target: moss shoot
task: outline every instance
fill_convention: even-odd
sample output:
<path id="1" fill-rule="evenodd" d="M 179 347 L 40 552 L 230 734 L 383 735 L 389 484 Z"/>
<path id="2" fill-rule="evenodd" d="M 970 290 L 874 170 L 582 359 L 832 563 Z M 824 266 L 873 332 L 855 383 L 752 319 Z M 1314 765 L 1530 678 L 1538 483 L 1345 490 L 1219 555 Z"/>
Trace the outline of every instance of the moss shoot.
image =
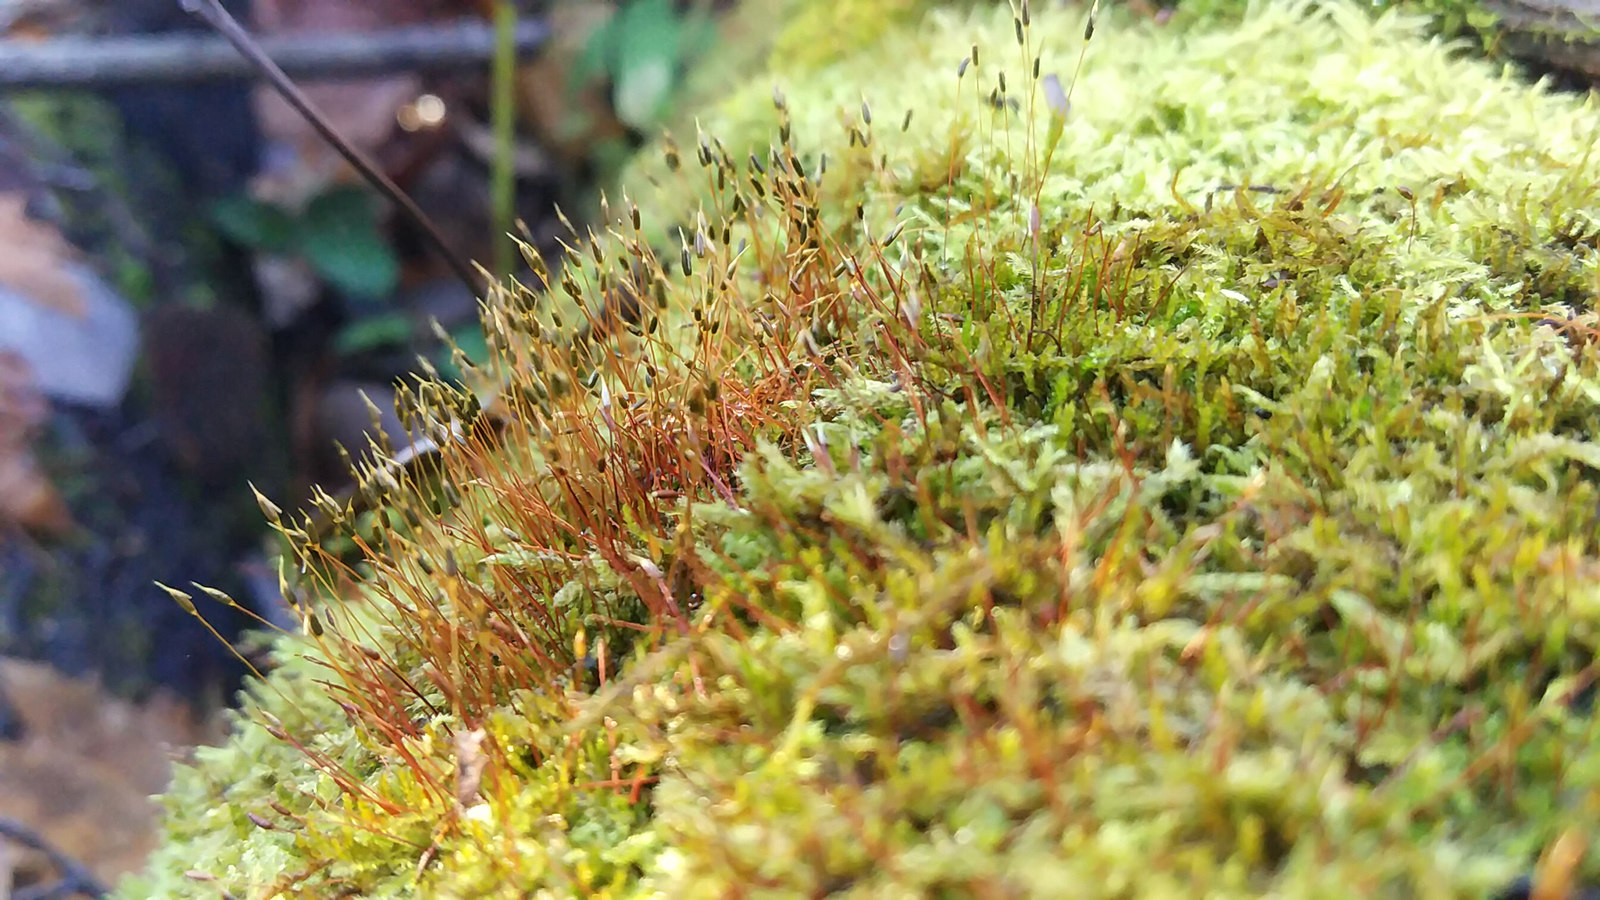
<path id="1" fill-rule="evenodd" d="M 1593 340 L 1600 279 L 1600 111 L 1595 100 L 1552 94 L 1426 35 L 1423 18 L 1341 4 L 1268 1 L 1229 18 L 1184 11 L 1167 23 L 1107 13 L 1085 49 L 1084 9 L 899 4 L 880 34 L 838 60 L 778 54 L 640 163 L 560 271 L 494 291 L 483 310 L 493 362 L 468 372 L 472 393 L 426 379 L 406 393 L 413 419 L 447 448 L 427 483 L 373 459 L 362 468 L 384 511 L 355 518 L 325 498 L 345 552 L 310 542 L 299 519 L 267 509 L 291 547 L 282 568 L 306 627 L 275 642 L 279 666 L 250 691 L 228 745 L 201 751 L 170 789 L 165 844 L 123 897 L 376 897 L 1487 897 L 1524 875 L 1552 896 L 1599 878 L 1600 742 L 1591 706 L 1600 638 L 1600 357 Z"/>

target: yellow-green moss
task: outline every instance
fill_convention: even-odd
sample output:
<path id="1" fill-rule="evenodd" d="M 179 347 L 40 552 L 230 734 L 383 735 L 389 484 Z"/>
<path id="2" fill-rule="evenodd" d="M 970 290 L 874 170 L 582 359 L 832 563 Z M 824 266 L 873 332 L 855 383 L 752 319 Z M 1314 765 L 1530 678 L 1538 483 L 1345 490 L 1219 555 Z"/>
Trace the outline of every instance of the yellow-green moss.
<path id="1" fill-rule="evenodd" d="M 1585 701 L 1600 640 L 1600 356 L 1583 327 L 1600 287 L 1595 100 L 1552 95 L 1423 36 L 1420 20 L 1343 5 L 1262 3 L 1229 26 L 1208 18 L 1100 23 L 1049 166 L 1044 161 L 1052 114 L 1031 69 L 1071 81 L 1084 25 L 1078 13 L 1034 10 L 1022 44 L 1006 9 L 934 11 L 795 81 L 752 81 L 702 116 L 703 137 L 679 136 L 677 169 L 653 155 L 632 178 L 646 237 L 668 248 L 662 317 L 608 358 L 538 349 L 571 329 L 575 302 L 526 318 L 521 296 L 497 296 L 488 313 L 516 410 L 492 461 L 466 453 L 452 471 L 456 512 L 372 532 L 362 602 L 319 619 L 319 650 L 295 639 L 241 721 L 274 715 L 365 787 L 345 791 L 257 723 L 178 774 L 165 846 L 123 895 L 362 896 L 1296 896 L 1487 897 L 1559 844 L 1543 876 L 1596 880 L 1600 752 Z M 648 249 L 616 197 L 609 231 L 563 291 L 592 305 Z M 477 727 L 495 753 L 481 793 L 454 797 L 474 758 L 451 737 Z M 642 505 L 626 479 L 684 486 L 684 504 Z M 365 706 L 394 698 L 401 741 L 380 734 Z M 551 370 L 558 357 L 592 367 L 592 378 Z M 389 692 L 378 698 L 337 693 L 351 683 Z"/>
<path id="2" fill-rule="evenodd" d="M 882 37 L 902 26 L 919 10 L 929 5 L 921 0 L 844 0 L 839 2 L 805 4 L 786 22 L 775 43 L 772 53 L 772 66 L 780 71 L 802 73 L 855 54 L 872 50 Z"/>

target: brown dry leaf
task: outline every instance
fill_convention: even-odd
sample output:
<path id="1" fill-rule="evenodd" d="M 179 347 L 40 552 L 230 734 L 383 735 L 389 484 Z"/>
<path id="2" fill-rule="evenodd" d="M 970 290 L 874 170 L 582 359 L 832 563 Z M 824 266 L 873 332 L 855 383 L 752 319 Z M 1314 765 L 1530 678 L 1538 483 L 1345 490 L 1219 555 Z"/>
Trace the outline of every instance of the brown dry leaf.
<path id="1" fill-rule="evenodd" d="M 434 0 L 258 0 L 251 8 L 256 25 L 262 31 L 356 30 L 367 28 L 400 26 L 418 24 L 448 15 L 470 14 L 475 4 Z"/>
<path id="2" fill-rule="evenodd" d="M 44 420 L 48 407 L 33 381 L 28 363 L 12 351 L 0 351 L 0 524 L 15 524 L 43 536 L 59 536 L 71 530 L 73 523 L 70 513 L 53 485 L 38 466 L 30 447 L 33 436 Z"/>
<path id="3" fill-rule="evenodd" d="M 0 284 L 39 304 L 81 319 L 86 309 L 80 286 L 67 269 L 67 265 L 77 257 L 76 251 L 55 228 L 28 216 L 26 212 L 27 197 L 23 192 L 0 192 L 0 245 L 6 249 L 0 256 Z"/>
<path id="4" fill-rule="evenodd" d="M 70 532 L 74 524 L 69 511 L 52 484 L 38 467 L 31 454 L 26 453 L 16 454 L 0 454 L 0 520 L 17 524 L 34 533 L 49 537 L 58 537 Z"/>
<path id="5" fill-rule="evenodd" d="M 0 445 L 10 440 L 26 440 L 43 424 L 48 414 L 48 403 L 38 389 L 29 363 L 14 351 L 0 350 Z"/>
<path id="6" fill-rule="evenodd" d="M 265 139 L 293 149 L 296 163 L 256 179 L 254 192 L 258 198 L 295 207 L 332 183 L 353 178 L 343 157 L 273 90 L 263 85 L 255 94 L 255 104 Z M 422 24 L 448 14 L 460 15 L 463 3 L 443 3 L 436 0 L 258 0 L 253 11 L 258 30 L 264 34 L 357 31 Z M 399 73 L 390 76 L 328 82 L 307 82 L 299 86 L 347 142 L 364 151 L 373 152 L 395 134 L 398 111 L 421 91 L 421 81 L 415 74 Z"/>
<path id="7" fill-rule="evenodd" d="M 69 31 L 90 12 L 83 0 L 10 0 L 0 3 L 0 29 L 7 38 L 25 40 L 42 40 Z"/>
<path id="8" fill-rule="evenodd" d="M 480 728 L 472 731 L 456 733 L 455 737 L 457 785 L 456 796 L 458 803 L 464 808 L 471 807 L 479 797 L 483 773 L 488 760 L 481 747 L 486 737 L 486 731 Z"/>
<path id="9" fill-rule="evenodd" d="M 1589 845 L 1589 836 L 1584 829 L 1568 827 L 1545 850 L 1539 862 L 1531 896 L 1532 900 L 1563 900 L 1574 895 L 1578 869 Z"/>
<path id="10" fill-rule="evenodd" d="M 68 678 L 41 664 L 0 658 L 0 685 L 23 729 L 19 740 L 0 742 L 0 814 L 24 823 L 67 854 L 88 866 L 101 881 L 109 883 L 140 867 L 157 840 L 158 806 L 150 796 L 167 788 L 174 754 L 220 738 L 219 722 L 198 722 L 184 702 L 163 694 L 137 705 L 109 696 L 92 681 Z"/>
<path id="11" fill-rule="evenodd" d="M 255 93 L 256 109 L 265 138 L 293 149 L 296 162 L 292 169 L 278 171 L 260 180 L 259 198 L 294 205 L 344 176 L 349 164 L 283 98 L 266 86 Z M 331 83 L 305 83 L 301 88 L 317 109 L 322 112 L 340 136 L 356 148 L 371 153 L 395 132 L 398 109 L 415 98 L 420 89 L 420 80 L 411 74 Z"/>

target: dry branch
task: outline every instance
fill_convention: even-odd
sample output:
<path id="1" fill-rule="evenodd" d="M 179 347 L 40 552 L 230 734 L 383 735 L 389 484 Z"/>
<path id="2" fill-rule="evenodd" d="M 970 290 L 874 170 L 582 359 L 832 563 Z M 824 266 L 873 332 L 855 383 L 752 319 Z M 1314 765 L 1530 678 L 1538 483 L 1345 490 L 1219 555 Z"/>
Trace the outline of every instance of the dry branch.
<path id="1" fill-rule="evenodd" d="M 181 33 L 122 37 L 65 37 L 36 42 L 0 39 L 0 88 L 95 88 L 138 84 L 215 81 L 256 78 L 258 69 L 223 39 L 212 35 Z M 263 49 L 291 78 L 320 80 L 357 77 L 396 71 L 437 70 L 485 65 L 494 56 L 493 26 L 482 22 L 462 22 L 358 32 L 266 37 L 259 39 Z M 549 37 L 548 25 L 535 19 L 519 22 L 515 42 L 520 56 L 536 54 Z"/>
<path id="2" fill-rule="evenodd" d="M 97 898 L 106 896 L 108 891 L 95 877 L 86 866 L 60 850 L 33 829 L 15 820 L 8 818 L 0 818 L 0 838 L 20 844 L 44 855 L 57 870 L 60 875 L 60 881 L 48 887 L 48 896 L 62 898 L 77 895 L 85 895 Z"/>

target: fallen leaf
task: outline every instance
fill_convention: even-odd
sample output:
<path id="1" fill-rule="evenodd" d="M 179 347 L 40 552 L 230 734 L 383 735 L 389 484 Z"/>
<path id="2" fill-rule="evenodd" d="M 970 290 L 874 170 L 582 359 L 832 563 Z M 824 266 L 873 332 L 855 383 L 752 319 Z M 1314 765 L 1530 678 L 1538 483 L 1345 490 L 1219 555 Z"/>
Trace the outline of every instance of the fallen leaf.
<path id="1" fill-rule="evenodd" d="M 0 522 L 17 525 L 42 536 L 60 536 L 71 530 L 73 524 L 69 510 L 31 452 L 31 443 L 49 408 L 33 381 L 30 367 L 18 354 L 0 350 Z"/>
<path id="2" fill-rule="evenodd" d="M 226 728 L 220 717 L 201 721 L 187 702 L 162 691 L 137 704 L 111 696 L 94 680 L 67 677 L 44 665 L 0 656 L 0 689 L 20 724 L 20 736 L 0 741 L 0 815 L 25 823 L 67 855 L 88 866 L 101 881 L 112 882 L 125 873 L 138 870 L 159 838 L 159 804 L 151 797 L 168 786 L 175 754 L 219 738 Z"/>
<path id="3" fill-rule="evenodd" d="M 0 521 L 9 521 L 21 526 L 31 532 L 46 537 L 58 537 L 70 532 L 74 524 L 69 511 L 52 484 L 39 468 L 31 453 L 21 452 L 0 456 Z"/>
<path id="4" fill-rule="evenodd" d="M 258 0 L 251 9 L 257 28 L 265 32 L 324 30 L 356 30 L 369 28 L 418 24 L 452 13 L 458 15 L 472 5 L 459 2 L 445 3 L 435 0 Z"/>
<path id="5" fill-rule="evenodd" d="M 15 352 L 0 350 L 0 443 L 4 443 L 8 435 L 30 435 L 43 424 L 48 413 L 48 404 L 35 382 L 32 370 L 27 361 Z"/>
<path id="6" fill-rule="evenodd" d="M 0 284 L 43 306 L 80 318 L 85 314 L 85 303 L 79 283 L 68 271 L 68 265 L 76 260 L 77 252 L 53 226 L 27 216 L 27 196 L 21 192 L 0 193 L 0 244 L 6 251 L 0 254 Z"/>
<path id="7" fill-rule="evenodd" d="M 139 320 L 131 305 L 85 263 L 66 263 L 60 274 L 71 279 L 83 302 L 83 315 L 74 315 L 45 305 L 8 285 L 0 284 L 0 349 L 15 353 L 31 367 L 31 381 L 51 400 L 104 409 L 120 404 L 129 385 L 138 352 Z"/>
<path id="8" fill-rule="evenodd" d="M 466 808 L 472 806 L 479 796 L 483 773 L 488 760 L 481 747 L 487 735 L 482 728 L 467 732 L 457 732 L 455 738 L 457 783 L 456 788 L 456 798 L 461 807 Z"/>
<path id="9" fill-rule="evenodd" d="M 270 87 L 261 86 L 254 97 L 264 139 L 287 152 L 285 161 L 255 180 L 253 192 L 257 198 L 296 207 L 331 184 L 354 179 L 344 159 Z M 316 32 L 361 31 L 421 24 L 470 11 L 471 4 L 436 0 L 257 0 L 252 10 L 257 31 L 262 34 L 290 34 Z M 396 131 L 399 108 L 412 101 L 422 89 L 421 79 L 410 72 L 381 77 L 304 83 L 298 85 L 346 141 L 369 154 L 384 144 Z"/>
<path id="10" fill-rule="evenodd" d="M 73 30 L 86 16 L 85 4 L 80 0 L 11 0 L 0 4 L 0 30 L 7 38 L 22 40 L 41 40 Z"/>
<path id="11" fill-rule="evenodd" d="M 356 181 L 353 170 L 336 149 L 321 137 L 311 125 L 270 88 L 261 87 L 254 97 L 264 139 L 286 152 L 281 163 L 264 170 L 253 182 L 252 195 L 257 199 L 296 209 L 333 183 Z M 397 113 L 401 106 L 415 98 L 421 87 L 421 80 L 411 74 L 333 83 L 305 83 L 300 88 L 346 142 L 370 155 L 396 131 Z"/>

